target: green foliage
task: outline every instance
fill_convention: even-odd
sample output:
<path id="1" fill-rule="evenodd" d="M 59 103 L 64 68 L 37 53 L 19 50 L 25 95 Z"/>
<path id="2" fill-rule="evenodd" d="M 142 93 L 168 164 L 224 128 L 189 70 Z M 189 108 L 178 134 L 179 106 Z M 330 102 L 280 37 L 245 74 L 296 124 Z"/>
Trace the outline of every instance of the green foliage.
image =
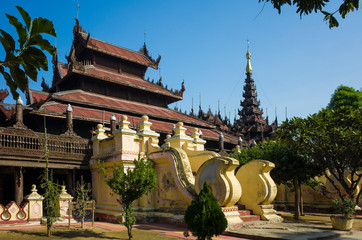
<path id="1" fill-rule="evenodd" d="M 51 237 L 52 235 L 53 224 L 58 220 L 59 216 L 59 207 L 57 204 L 59 197 L 60 192 L 60 188 L 59 184 L 54 182 L 53 177 L 52 171 L 51 170 L 49 177 L 45 176 L 48 174 L 47 169 L 45 169 L 43 175 L 41 175 L 41 182 L 40 187 L 45 190 L 43 195 L 44 199 L 45 217 L 46 218 L 47 234 L 48 237 Z"/>
<path id="2" fill-rule="evenodd" d="M 30 77 L 33 81 L 37 81 L 37 75 L 39 70 L 42 69 L 46 71 L 48 70 L 48 63 L 47 58 L 43 51 L 46 51 L 53 56 L 55 50 L 48 40 L 43 38 L 42 34 L 47 34 L 56 37 L 56 33 L 52 22 L 44 18 L 38 17 L 32 20 L 27 12 L 23 8 L 16 6 L 23 19 L 25 26 L 15 17 L 9 14 L 5 14 L 8 19 L 10 24 L 14 26 L 18 35 L 18 45 L 10 34 L 0 29 L 0 41 L 5 51 L 6 55 L 4 60 L 0 62 L 0 71 L 10 89 L 14 99 L 17 99 L 19 95 L 17 92 L 18 87 L 23 93 L 26 89 L 28 80 L 27 80 L 26 76 Z"/>
<path id="3" fill-rule="evenodd" d="M 240 166 L 252 160 L 259 159 L 267 160 L 273 162 L 276 167 L 272 170 L 271 175 L 274 181 L 278 184 L 289 184 L 290 181 L 297 177 L 300 182 L 307 183 L 311 178 L 320 174 L 321 170 L 319 169 L 313 164 L 307 160 L 304 156 L 299 154 L 296 148 L 290 147 L 285 143 L 280 140 L 274 141 L 270 140 L 265 142 L 261 142 L 251 148 L 245 149 L 241 149 L 240 152 L 235 152 L 230 156 L 240 161 Z"/>
<path id="4" fill-rule="evenodd" d="M 291 6 L 292 5 L 297 7 L 297 11 L 295 11 L 301 15 L 299 16 L 311 14 L 314 10 L 315 13 L 321 12 L 324 16 L 324 21 L 329 22 L 329 28 L 338 27 L 339 25 L 338 21 L 334 16 L 337 12 L 344 19 L 349 13 L 355 11 L 353 10 L 358 10 L 359 6 L 359 0 L 344 0 L 336 11 L 332 12 L 325 11 L 330 0 L 320 0 L 316 1 L 306 0 L 259 0 L 259 2 L 270 2 L 274 8 L 278 10 L 279 14 L 281 13 L 281 8 L 283 5 L 287 5 Z"/>
<path id="5" fill-rule="evenodd" d="M 157 177 L 153 168 L 152 167 L 152 163 L 147 156 L 146 160 L 140 157 L 140 154 L 137 159 L 134 160 L 134 169 L 128 168 L 126 172 L 123 165 L 118 166 L 115 164 L 113 168 L 113 174 L 110 176 L 106 176 L 105 183 L 110 187 L 112 191 L 120 197 L 120 198 L 116 200 L 120 203 L 123 208 L 124 212 L 123 214 L 124 220 L 123 224 L 127 227 L 129 239 L 133 238 L 132 237 L 132 228 L 135 223 L 136 219 L 133 215 L 133 202 L 145 194 L 149 193 L 156 187 L 157 181 Z M 100 164 L 100 169 L 105 173 L 104 163 Z"/>
<path id="6" fill-rule="evenodd" d="M 351 199 L 349 195 L 345 194 L 342 199 L 335 199 L 332 201 L 333 205 L 337 212 L 342 214 L 344 217 L 345 218 L 352 218 L 355 214 L 355 209 L 356 203 Z"/>
<path id="7" fill-rule="evenodd" d="M 233 153 L 231 156 L 239 160 L 241 165 L 249 161 L 257 159 L 261 159 L 270 161 L 274 163 L 275 167 L 270 174 L 273 180 L 278 184 L 284 184 L 290 188 L 295 194 L 295 218 L 298 219 L 300 214 L 299 212 L 300 200 L 299 192 L 302 183 L 313 187 L 316 183 L 310 179 L 322 173 L 321 169 L 312 162 L 308 160 L 308 158 L 300 152 L 298 146 L 289 145 L 284 142 L 287 139 L 283 139 L 284 141 L 281 140 L 261 142 L 251 148 L 246 149 L 242 149 L 238 152 Z M 286 124 L 284 123 L 279 130 L 285 128 Z M 295 118 L 290 121 L 294 122 Z"/>
<path id="8" fill-rule="evenodd" d="M 221 209 L 216 199 L 213 195 L 207 183 L 204 181 L 203 187 L 196 199 L 192 201 L 190 206 L 186 210 L 184 218 L 187 225 L 193 235 L 197 237 L 198 240 L 211 239 L 215 235 L 217 236 L 223 233 L 227 227 L 227 221 L 224 214 Z"/>
<path id="9" fill-rule="evenodd" d="M 58 220 L 59 216 L 59 207 L 57 203 L 59 198 L 60 188 L 59 184 L 54 182 L 53 177 L 52 170 L 49 175 L 48 161 L 49 157 L 49 151 L 47 145 L 48 139 L 45 132 L 45 140 L 43 144 L 44 154 L 42 158 L 44 158 L 46 165 L 43 173 L 40 177 L 40 187 L 45 190 L 43 195 L 44 199 L 45 216 L 46 220 L 47 232 L 47 236 L 51 238 L 52 234 L 53 224 Z"/>
<path id="10" fill-rule="evenodd" d="M 77 182 L 77 185 L 75 190 L 76 194 L 74 209 L 79 212 L 79 216 L 81 217 L 81 227 L 83 230 L 84 226 L 84 221 L 86 213 L 87 204 L 87 200 L 88 202 L 90 198 L 88 192 L 89 194 L 89 190 L 85 187 L 86 185 L 87 184 L 83 182 L 83 175 L 81 178 L 81 183 Z"/>
<path id="11" fill-rule="evenodd" d="M 361 172 L 357 171 L 362 169 L 362 109 L 355 109 L 351 107 L 345 107 L 343 106 L 337 109 L 323 109 L 317 113 L 309 116 L 305 119 L 300 119 L 294 118 L 290 121 L 286 122 L 279 128 L 278 133 L 281 140 L 290 146 L 298 149 L 299 153 L 305 156 L 312 162 L 322 169 L 327 170 L 334 176 L 329 178 L 329 174 L 325 174 L 326 178 L 330 181 L 333 186 L 339 193 L 341 200 L 343 192 L 347 193 L 353 199 L 357 202 L 360 194 L 356 195 L 355 191 L 362 176 Z M 345 170 L 349 171 L 352 176 L 351 183 L 348 183 L 345 178 Z M 343 187 L 343 191 L 338 187 L 338 183 Z"/>
<path id="12" fill-rule="evenodd" d="M 333 93 L 330 101 L 327 107 L 327 108 L 334 109 L 340 108 L 342 106 L 349 106 L 358 109 L 362 109 L 362 91 L 355 90 L 354 88 L 342 85 L 341 85 L 339 86 L 338 86 L 334 93 Z"/>

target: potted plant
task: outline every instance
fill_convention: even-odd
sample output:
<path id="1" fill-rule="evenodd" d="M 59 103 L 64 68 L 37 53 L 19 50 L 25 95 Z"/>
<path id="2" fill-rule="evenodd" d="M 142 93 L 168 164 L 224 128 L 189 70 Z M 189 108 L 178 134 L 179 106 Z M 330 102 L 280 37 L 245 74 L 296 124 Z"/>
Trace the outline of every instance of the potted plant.
<path id="1" fill-rule="evenodd" d="M 356 204 L 350 196 L 346 194 L 344 194 L 342 198 L 343 199 L 336 199 L 332 200 L 333 206 L 340 215 L 333 215 L 330 217 L 331 219 L 333 229 L 340 230 L 344 230 L 348 231 L 352 229 L 353 222 L 353 218 L 355 214 L 355 208 Z"/>

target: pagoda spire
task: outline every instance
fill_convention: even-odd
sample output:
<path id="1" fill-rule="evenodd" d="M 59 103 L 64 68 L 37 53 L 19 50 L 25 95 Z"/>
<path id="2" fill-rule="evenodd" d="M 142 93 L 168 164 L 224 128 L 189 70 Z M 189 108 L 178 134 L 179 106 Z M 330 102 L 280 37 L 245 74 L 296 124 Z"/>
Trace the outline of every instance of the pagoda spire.
<path id="1" fill-rule="evenodd" d="M 246 55 L 247 61 L 246 70 L 246 74 L 245 83 L 243 89 L 244 90 L 242 95 L 244 99 L 240 103 L 241 108 L 242 109 L 238 110 L 239 119 L 234 120 L 234 127 L 233 127 L 238 135 L 243 135 L 245 139 L 249 142 L 252 140 L 255 141 L 263 141 L 266 137 L 270 137 L 272 129 L 269 125 L 267 121 L 263 117 L 263 111 L 260 107 L 260 103 L 257 98 L 258 96 L 255 85 L 254 80 L 252 77 L 252 69 L 250 61 L 251 57 L 251 54 L 249 50 L 249 40 L 248 42 L 248 47 Z"/>
<path id="2" fill-rule="evenodd" d="M 247 60 L 246 71 L 246 73 L 252 73 L 252 68 L 250 60 L 251 58 L 251 54 L 249 50 L 248 48 L 246 56 Z"/>

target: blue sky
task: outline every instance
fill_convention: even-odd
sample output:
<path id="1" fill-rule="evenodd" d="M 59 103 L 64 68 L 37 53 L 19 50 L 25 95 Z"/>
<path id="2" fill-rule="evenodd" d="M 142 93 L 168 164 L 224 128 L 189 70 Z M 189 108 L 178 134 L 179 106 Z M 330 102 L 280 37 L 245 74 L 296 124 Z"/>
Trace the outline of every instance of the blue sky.
<path id="1" fill-rule="evenodd" d="M 207 111 L 210 105 L 213 112 L 217 111 L 219 100 L 221 113 L 233 117 L 236 109 L 240 108 L 245 75 L 247 39 L 250 40 L 251 61 L 253 73 L 261 106 L 271 119 L 275 119 L 275 107 L 279 121 L 284 120 L 287 112 L 289 118 L 293 116 L 303 117 L 316 112 L 327 105 L 334 90 L 341 84 L 360 89 L 362 85 L 362 30 L 362 15 L 360 11 L 352 13 L 344 20 L 340 20 L 340 27 L 330 30 L 321 13 L 300 17 L 293 7 L 283 7 L 281 16 L 270 4 L 266 4 L 262 12 L 263 5 L 256 0 L 244 1 L 240 0 L 220 1 L 215 0 L 183 1 L 102 1 L 79 1 L 79 20 L 83 28 L 96 38 L 137 51 L 143 44 L 145 31 L 148 49 L 154 58 L 161 54 L 160 71 L 149 69 L 146 75 L 157 80 L 161 74 L 164 84 L 173 89 L 179 89 L 184 79 L 186 88 L 183 100 L 177 103 L 177 107 L 189 112 L 192 106 L 192 97 L 194 109 L 198 110 L 200 95 L 203 110 Z M 20 18 L 14 5 L 22 6 L 33 18 L 41 16 L 53 21 L 57 34 L 56 44 L 60 61 L 66 62 L 64 56 L 69 53 L 73 36 L 72 30 L 77 12 L 77 1 L 68 0 L 60 1 L 27 1 L 3 1 L 0 13 L 0 29 L 14 33 L 4 14 L 8 13 Z M 50 85 L 52 80 L 52 69 L 51 64 L 48 72 L 39 73 L 38 83 L 31 82 L 30 88 L 40 89 L 41 77 Z M 0 78 L 0 88 L 4 88 L 5 84 L 4 78 Z M 0 48 L 0 60 L 4 60 L 4 52 Z M 329 8 L 333 12 L 338 6 L 332 4 Z M 55 44 L 54 39 L 49 40 Z"/>

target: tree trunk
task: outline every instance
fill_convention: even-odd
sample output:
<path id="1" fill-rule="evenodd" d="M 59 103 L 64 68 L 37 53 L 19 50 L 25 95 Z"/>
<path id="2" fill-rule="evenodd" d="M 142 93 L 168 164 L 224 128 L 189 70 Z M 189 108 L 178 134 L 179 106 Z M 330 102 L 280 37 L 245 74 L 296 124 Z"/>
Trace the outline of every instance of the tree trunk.
<path id="1" fill-rule="evenodd" d="M 128 232 L 129 240 L 133 239 L 132 238 L 132 226 L 130 226 L 127 228 Z"/>
<path id="2" fill-rule="evenodd" d="M 296 178 L 294 178 L 293 181 L 295 197 L 295 204 L 294 219 L 299 220 L 300 214 L 300 209 L 299 205 L 300 207 L 299 201 L 300 197 L 299 196 L 298 179 Z"/>
<path id="3" fill-rule="evenodd" d="M 301 184 L 299 184 L 300 196 L 300 215 L 302 216 L 306 215 L 304 213 L 304 205 L 303 201 L 302 188 Z"/>
<path id="4" fill-rule="evenodd" d="M 51 237 L 52 235 L 52 226 L 47 225 L 47 237 Z"/>

